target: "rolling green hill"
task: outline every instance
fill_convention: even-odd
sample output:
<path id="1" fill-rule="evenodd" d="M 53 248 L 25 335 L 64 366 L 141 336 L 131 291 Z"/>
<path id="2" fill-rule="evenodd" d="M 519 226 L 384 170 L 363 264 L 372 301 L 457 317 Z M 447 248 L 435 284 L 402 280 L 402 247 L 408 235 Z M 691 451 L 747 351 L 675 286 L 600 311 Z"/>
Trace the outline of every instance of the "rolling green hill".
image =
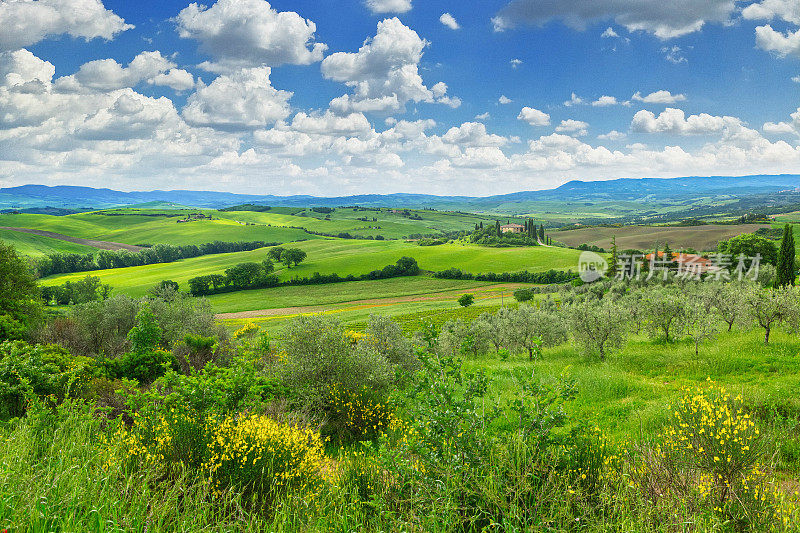
<path id="1" fill-rule="evenodd" d="M 284 242 L 317 238 L 300 229 L 259 225 L 247 225 L 228 219 L 199 220 L 185 223 L 176 223 L 180 216 L 158 216 L 159 211 L 152 213 L 145 211 L 128 212 L 118 215 L 103 214 L 103 212 L 84 213 L 59 217 L 47 215 L 25 214 L 0 214 L 0 226 L 20 227 L 53 231 L 74 237 L 117 242 L 135 245 L 144 244 L 152 245 L 162 243 L 178 245 L 197 244 L 218 240 L 223 241 L 247 241 Z"/>
<path id="2" fill-rule="evenodd" d="M 19 253 L 33 257 L 37 257 L 53 253 L 93 253 L 99 251 L 92 247 L 43 236 L 30 234 L 11 230 L 6 230 L 0 229 L 0 241 L 6 244 L 14 246 Z"/>
<path id="3" fill-rule="evenodd" d="M 295 277 L 309 276 L 314 273 L 363 274 L 396 262 L 402 256 L 414 257 L 422 269 L 436 271 L 456 267 L 469 272 L 542 271 L 552 269 L 577 269 L 579 252 L 571 249 L 538 247 L 516 248 L 490 248 L 471 245 L 449 244 L 437 246 L 422 247 L 400 241 L 319 239 L 291 244 L 307 252 L 309 258 L 298 266 L 290 269 L 277 265 L 279 278 L 285 280 Z M 169 279 L 179 282 L 184 290 L 188 279 L 196 276 L 222 272 L 226 268 L 242 262 L 260 261 L 266 258 L 266 248 L 252 251 L 206 256 L 171 263 L 95 271 L 91 273 L 114 287 L 117 291 L 136 296 L 141 295 L 162 280 Z M 58 284 L 83 277 L 85 272 L 50 277 L 42 281 L 44 285 Z"/>

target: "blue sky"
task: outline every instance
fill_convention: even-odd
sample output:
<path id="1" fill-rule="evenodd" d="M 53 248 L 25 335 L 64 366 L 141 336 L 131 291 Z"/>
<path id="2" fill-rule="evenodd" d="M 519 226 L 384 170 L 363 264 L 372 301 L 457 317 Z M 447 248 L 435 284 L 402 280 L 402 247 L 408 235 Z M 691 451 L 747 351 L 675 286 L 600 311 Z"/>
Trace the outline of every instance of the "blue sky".
<path id="1" fill-rule="evenodd" d="M 800 2 L 796 0 L 675 0 L 498 0 L 475 2 L 404 0 L 307 1 L 221 0 L 202 5 L 171 1 L 73 0 L 0 0 L 0 44 L 0 186 L 34 183 L 104 186 L 127 190 L 178 188 L 270 193 L 332 195 L 372 192 L 426 192 L 442 194 L 489 194 L 553 187 L 569 180 L 800 172 Z"/>

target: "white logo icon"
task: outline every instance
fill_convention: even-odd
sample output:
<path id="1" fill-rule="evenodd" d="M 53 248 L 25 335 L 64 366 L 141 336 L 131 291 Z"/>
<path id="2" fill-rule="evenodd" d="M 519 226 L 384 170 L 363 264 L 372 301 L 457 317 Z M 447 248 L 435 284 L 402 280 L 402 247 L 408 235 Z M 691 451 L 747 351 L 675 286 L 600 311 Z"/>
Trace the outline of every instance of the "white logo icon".
<path id="1" fill-rule="evenodd" d="M 589 283 L 596 281 L 602 277 L 603 277 L 608 267 L 607 261 L 603 257 L 596 253 L 589 251 L 583 251 L 579 258 L 579 276 L 582 281 Z"/>

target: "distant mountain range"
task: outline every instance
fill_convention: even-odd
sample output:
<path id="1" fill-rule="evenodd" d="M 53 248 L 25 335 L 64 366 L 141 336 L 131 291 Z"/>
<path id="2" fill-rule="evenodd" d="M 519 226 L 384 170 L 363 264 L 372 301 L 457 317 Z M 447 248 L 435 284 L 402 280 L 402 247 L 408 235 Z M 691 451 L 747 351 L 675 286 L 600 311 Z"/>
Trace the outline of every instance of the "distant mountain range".
<path id="1" fill-rule="evenodd" d="M 707 177 L 620 179 L 605 181 L 571 181 L 554 189 L 522 192 L 484 197 L 444 196 L 417 194 L 373 194 L 333 197 L 319 197 L 303 195 L 285 196 L 244 194 L 208 191 L 194 191 L 186 190 L 125 192 L 76 186 L 25 185 L 0 189 L 0 210 L 87 209 L 100 209 L 148 203 L 155 205 L 176 204 L 201 208 L 218 208 L 247 203 L 262 205 L 295 207 L 342 206 L 429 208 L 483 211 L 524 212 L 532 203 L 567 202 L 678 202 L 686 199 L 724 195 L 742 197 L 800 190 L 800 175 L 756 175 L 740 177 L 713 176 Z"/>

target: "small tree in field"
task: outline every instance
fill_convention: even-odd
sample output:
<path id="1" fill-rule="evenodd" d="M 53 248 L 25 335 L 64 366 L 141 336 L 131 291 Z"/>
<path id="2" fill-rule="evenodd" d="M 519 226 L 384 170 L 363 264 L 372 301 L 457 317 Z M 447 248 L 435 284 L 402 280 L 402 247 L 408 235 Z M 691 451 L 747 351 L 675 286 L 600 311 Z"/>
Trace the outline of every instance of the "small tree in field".
<path id="1" fill-rule="evenodd" d="M 674 289 L 663 287 L 653 287 L 646 291 L 642 300 L 642 304 L 645 318 L 651 337 L 658 337 L 661 333 L 666 342 L 670 342 L 670 333 L 679 327 L 683 318 L 685 307 L 684 296 Z"/>
<path id="2" fill-rule="evenodd" d="M 718 333 L 717 324 L 713 319 L 713 315 L 709 314 L 709 301 L 705 300 L 700 294 L 689 295 L 684 308 L 684 318 L 683 322 L 686 327 L 687 333 L 693 340 L 695 345 L 695 354 L 699 355 L 699 345 L 702 341 L 713 339 Z"/>
<path id="3" fill-rule="evenodd" d="M 741 323 L 745 311 L 743 295 L 745 286 L 737 282 L 725 283 L 716 282 L 707 284 L 706 288 L 708 296 L 711 300 L 712 306 L 712 312 L 727 324 L 727 331 L 731 331 L 734 324 Z"/>
<path id="4" fill-rule="evenodd" d="M 470 294 L 465 294 L 460 297 L 459 296 L 458 303 L 463 307 L 468 307 L 474 304 L 474 295 Z"/>
<path id="5" fill-rule="evenodd" d="M 597 354 L 602 362 L 610 350 L 620 348 L 625 341 L 626 319 L 626 314 L 622 306 L 608 298 L 601 300 L 588 299 L 569 307 L 568 321 L 571 331 L 577 343 L 583 347 L 587 356 Z"/>
<path id="6" fill-rule="evenodd" d="M 513 345 L 519 349 L 527 351 L 530 360 L 540 353 L 541 347 L 550 347 L 559 345 L 567 340 L 566 330 L 560 317 L 555 313 L 536 308 L 532 306 L 522 304 L 515 310 L 509 311 L 508 318 L 505 324 L 506 328 L 505 338 Z"/>
<path id="7" fill-rule="evenodd" d="M 744 294 L 744 304 L 748 315 L 765 331 L 764 344 L 768 345 L 771 331 L 785 319 L 792 319 L 796 314 L 796 297 L 795 292 L 788 288 L 768 289 L 762 288 L 755 284 L 748 284 Z"/>
<path id="8" fill-rule="evenodd" d="M 291 268 L 291 265 L 297 266 L 301 262 L 307 257 L 306 252 L 300 249 L 296 248 L 290 248 L 282 251 L 280 259 L 288 268 Z"/>
<path id="9" fill-rule="evenodd" d="M 267 254 L 269 259 L 273 261 L 281 261 L 281 257 L 285 248 L 278 246 L 274 246 L 268 250 Z"/>

